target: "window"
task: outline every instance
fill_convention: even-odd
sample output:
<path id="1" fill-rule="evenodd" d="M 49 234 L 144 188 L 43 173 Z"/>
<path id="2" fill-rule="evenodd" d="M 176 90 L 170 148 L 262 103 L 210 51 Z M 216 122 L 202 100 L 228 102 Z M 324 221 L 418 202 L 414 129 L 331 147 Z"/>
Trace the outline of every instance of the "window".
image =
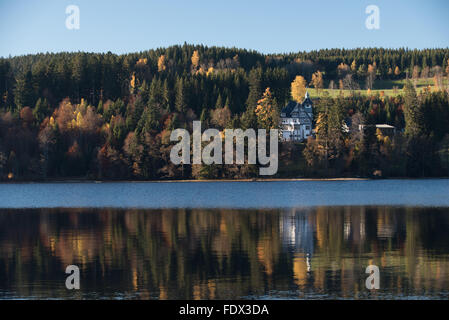
<path id="1" fill-rule="evenodd" d="M 306 130 L 310 130 L 310 126 L 306 126 Z"/>

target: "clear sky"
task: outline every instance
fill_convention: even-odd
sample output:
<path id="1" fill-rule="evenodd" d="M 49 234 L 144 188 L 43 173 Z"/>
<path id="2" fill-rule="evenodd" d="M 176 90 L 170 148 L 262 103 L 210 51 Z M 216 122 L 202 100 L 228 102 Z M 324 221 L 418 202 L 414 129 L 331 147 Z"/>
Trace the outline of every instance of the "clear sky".
<path id="1" fill-rule="evenodd" d="M 383 47 L 396 48 L 400 47 L 421 48 L 449 47 L 449 0 L 443 0 L 297 0 L 259 1 L 245 0 L 156 0 L 0 0 L 0 56 L 18 55 L 41 52 L 79 51 L 126 53 L 185 43 L 212 45 L 253 49 L 266 53 L 278 53 L 327 48 Z M 368 5 L 377 5 L 380 10 L 380 30 L 368 30 L 365 25 L 366 16 L 365 9 Z M 80 12 L 80 30 L 70 30 L 66 28 L 66 5 L 78 5 Z"/>

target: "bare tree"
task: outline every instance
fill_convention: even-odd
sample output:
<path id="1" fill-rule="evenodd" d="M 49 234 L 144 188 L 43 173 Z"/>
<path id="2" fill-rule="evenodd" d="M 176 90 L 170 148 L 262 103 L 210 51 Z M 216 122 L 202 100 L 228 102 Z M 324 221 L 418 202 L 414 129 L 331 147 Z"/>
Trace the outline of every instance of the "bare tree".
<path id="1" fill-rule="evenodd" d="M 413 79 L 413 83 L 416 89 L 417 83 L 417 81 L 419 77 L 420 72 L 419 68 L 420 67 L 415 65 L 413 68 L 412 79 Z"/>
<path id="2" fill-rule="evenodd" d="M 353 78 L 352 74 L 347 74 L 343 80 L 343 86 L 345 90 L 349 90 L 353 91 L 355 90 L 359 90 L 360 88 L 359 84 L 357 82 L 353 80 Z"/>
<path id="3" fill-rule="evenodd" d="M 371 66 L 371 63 L 368 67 L 368 70 L 366 80 L 366 89 L 372 89 L 373 87 L 376 75 L 376 65 L 374 62 Z"/>
<path id="4" fill-rule="evenodd" d="M 424 67 L 421 71 L 421 78 L 428 78 L 429 76 L 429 67 L 428 66 Z"/>
<path id="5" fill-rule="evenodd" d="M 443 87 L 443 74 L 442 69 L 440 66 L 436 66 L 432 68 L 432 75 L 433 73 L 435 87 L 438 89 L 442 89 Z"/>

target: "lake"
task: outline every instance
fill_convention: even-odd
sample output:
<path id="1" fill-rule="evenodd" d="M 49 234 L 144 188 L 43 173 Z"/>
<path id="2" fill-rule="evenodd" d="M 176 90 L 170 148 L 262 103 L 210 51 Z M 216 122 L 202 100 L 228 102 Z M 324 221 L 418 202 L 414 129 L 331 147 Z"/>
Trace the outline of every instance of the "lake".
<path id="1" fill-rule="evenodd" d="M 0 184 L 0 299 L 449 299 L 449 180 L 445 179 L 425 180 L 325 181 L 231 182 L 107 183 L 60 183 Z M 69 264 L 80 267 L 80 290 L 67 290 L 65 269 Z M 368 265 L 378 265 L 380 273 L 380 289 L 368 290 L 365 285 L 368 275 L 365 270 Z"/>
<path id="2" fill-rule="evenodd" d="M 449 179 L 427 179 L 425 180 L 370 180 L 348 181 L 289 181 L 255 182 L 129 182 L 89 183 L 54 183 L 0 184 L 0 208 L 55 208 L 59 207 L 94 208 L 251 208 L 291 208 L 317 206 L 356 205 L 388 205 L 411 206 L 449 206 Z"/>

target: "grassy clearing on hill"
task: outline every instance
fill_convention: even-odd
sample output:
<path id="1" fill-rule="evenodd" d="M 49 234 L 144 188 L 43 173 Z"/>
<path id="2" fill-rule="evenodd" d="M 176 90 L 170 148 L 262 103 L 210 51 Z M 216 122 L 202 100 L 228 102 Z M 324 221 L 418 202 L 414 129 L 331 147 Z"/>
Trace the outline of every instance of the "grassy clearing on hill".
<path id="1" fill-rule="evenodd" d="M 401 94 L 404 86 L 406 82 L 406 79 L 402 79 L 400 80 L 376 80 L 374 84 L 374 89 L 370 90 L 370 94 L 373 95 L 379 94 L 383 91 L 386 96 L 396 96 Z M 309 88 L 308 90 L 311 97 L 314 98 L 318 98 L 322 96 L 326 91 L 330 96 L 334 98 L 342 94 L 346 97 L 351 95 L 352 90 L 328 89 L 322 89 L 319 91 L 313 88 Z M 433 78 L 421 78 L 416 80 L 416 87 L 418 92 L 430 85 L 432 91 L 435 90 L 434 82 Z M 353 90 L 354 92 L 363 95 L 367 95 L 369 90 L 363 89 L 361 90 Z M 443 78 L 443 85 L 447 87 L 449 83 L 447 78 Z"/>

